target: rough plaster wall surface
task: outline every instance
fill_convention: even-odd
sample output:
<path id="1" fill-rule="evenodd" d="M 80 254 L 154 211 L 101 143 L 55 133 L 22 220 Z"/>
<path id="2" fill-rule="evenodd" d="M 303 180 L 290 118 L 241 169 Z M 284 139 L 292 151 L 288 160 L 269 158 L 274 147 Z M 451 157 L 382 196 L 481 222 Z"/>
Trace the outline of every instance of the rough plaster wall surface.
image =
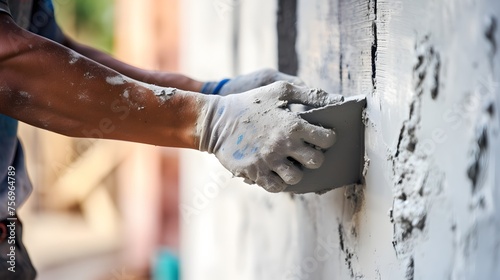
<path id="1" fill-rule="evenodd" d="M 254 186 L 246 186 L 218 167 L 215 159 L 188 153 L 184 159 L 185 166 L 183 206 L 183 274 L 188 279 L 500 279 L 500 217 L 499 164 L 498 109 L 500 105 L 499 78 L 500 59 L 498 54 L 500 7 L 499 0 L 396 0 L 392 1 L 372 0 L 345 1 L 333 0 L 297 0 L 297 41 L 298 75 L 311 85 L 345 95 L 366 94 L 369 108 L 365 112 L 367 169 L 364 185 L 341 188 L 322 195 L 268 194 Z M 221 44 L 227 47 L 246 42 L 231 62 L 237 70 L 276 64 L 272 34 L 258 37 L 249 22 L 257 19 L 247 14 L 237 28 L 247 28 L 236 37 L 228 35 Z M 266 26 L 275 28 L 276 1 L 238 1 L 238 14 L 255 13 L 258 6 L 258 30 Z M 220 21 L 204 18 L 203 26 L 224 25 Z M 202 171 L 196 178 L 191 174 L 193 163 Z M 248 52 L 254 59 L 243 59 Z M 256 49 L 265 55 L 259 59 Z"/>
<path id="2" fill-rule="evenodd" d="M 275 228 L 273 236 L 266 231 L 260 231 L 261 228 L 273 228 L 276 220 L 285 219 L 294 206 L 288 195 L 282 194 L 272 198 L 258 187 L 245 185 L 241 179 L 235 179 L 211 156 L 192 151 L 185 151 L 182 156 L 181 167 L 181 229 L 182 279 L 255 279 L 280 278 L 282 266 L 270 267 L 269 263 L 291 262 L 286 260 L 296 257 L 292 255 L 286 256 L 282 254 L 290 244 L 290 238 L 276 241 L 274 236 L 287 236 L 291 231 L 298 232 L 289 222 L 285 221 L 286 227 Z M 245 73 L 266 67 L 277 68 L 276 1 L 262 0 L 249 0 L 243 1 L 221 0 L 212 1 L 200 0 L 187 0 L 182 2 L 182 8 L 185 18 L 191 18 L 183 33 L 184 52 L 181 59 L 184 72 L 201 79 L 215 79 Z M 274 218 L 262 219 L 268 215 L 274 203 L 281 205 L 274 213 Z"/>

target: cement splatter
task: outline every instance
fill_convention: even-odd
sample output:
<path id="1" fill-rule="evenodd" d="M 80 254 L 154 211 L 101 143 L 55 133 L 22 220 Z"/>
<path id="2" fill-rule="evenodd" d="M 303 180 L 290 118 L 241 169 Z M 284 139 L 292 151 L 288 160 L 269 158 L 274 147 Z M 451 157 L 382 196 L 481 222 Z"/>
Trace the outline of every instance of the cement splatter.
<path id="1" fill-rule="evenodd" d="M 363 166 L 362 175 L 364 177 L 366 177 L 370 164 L 370 160 L 365 152 L 364 158 L 364 162 Z"/>
<path id="2" fill-rule="evenodd" d="M 70 57 L 69 62 L 69 64 L 73 65 L 74 64 L 81 58 L 81 55 L 76 52 L 72 50 L 70 50 L 69 53 Z"/>
<path id="3" fill-rule="evenodd" d="M 487 81 L 481 81 L 479 89 L 472 94 L 471 99 L 475 101 L 473 106 L 467 112 L 476 116 L 476 122 L 474 130 L 475 135 L 469 151 L 469 163 L 467 171 L 467 176 L 471 183 L 472 194 L 476 194 L 483 187 L 486 175 L 488 170 L 491 144 L 491 132 L 490 131 L 495 121 L 495 105 L 496 85 L 491 79 Z"/>
<path id="4" fill-rule="evenodd" d="M 341 251 L 344 252 L 345 248 L 344 241 L 344 232 L 342 223 L 339 222 L 338 227 L 339 242 Z"/>
<path id="5" fill-rule="evenodd" d="M 296 47 L 297 35 L 297 29 L 296 25 L 297 17 L 297 1 L 292 1 L 280 0 L 278 2 L 277 21 L 278 51 L 278 67 L 279 71 L 292 75 L 297 75 L 298 67 L 298 59 Z"/>
<path id="6" fill-rule="evenodd" d="M 352 280 L 353 279 L 365 279 L 360 266 L 358 256 L 356 255 L 357 239 L 357 235 L 356 228 L 354 224 L 347 226 L 351 229 L 345 229 L 344 226 L 345 224 L 338 220 L 337 234 L 338 232 L 338 239 L 341 257 L 344 261 L 347 270 Z M 349 224 L 351 222 L 346 222 Z"/>
<path id="7" fill-rule="evenodd" d="M 431 98 L 435 100 L 438 96 L 439 92 L 440 80 L 440 75 L 441 63 L 440 59 L 439 54 L 436 54 L 435 58 L 436 60 L 434 68 L 434 73 L 433 78 L 434 76 L 434 82 L 431 89 Z"/>
<path id="8" fill-rule="evenodd" d="M 357 214 L 361 209 L 363 205 L 364 199 L 364 186 L 359 184 L 355 185 L 346 186 L 344 195 L 347 201 L 348 202 L 349 202 L 348 206 L 353 215 Z"/>
<path id="9" fill-rule="evenodd" d="M 174 88 L 164 88 L 156 86 L 150 86 L 149 89 L 151 89 L 155 95 L 161 99 L 161 100 L 166 101 L 176 93 L 176 89 Z"/>
<path id="10" fill-rule="evenodd" d="M 416 45 L 415 48 L 418 54 L 416 63 L 413 68 L 415 87 L 417 94 L 421 94 L 423 90 L 429 89 L 431 97 L 434 101 L 438 97 L 439 93 L 440 81 L 441 61 L 440 54 L 435 49 L 429 42 L 430 36 L 426 35 L 417 47 Z M 433 79 L 427 79 L 427 76 L 431 76 Z"/>
<path id="11" fill-rule="evenodd" d="M 87 93 L 83 92 L 79 93 L 78 92 L 77 96 L 79 100 L 85 101 L 89 101 L 91 100 Z"/>
<path id="12" fill-rule="evenodd" d="M 28 92 L 22 91 L 19 92 L 19 93 L 22 97 L 26 98 L 30 98 L 31 96 Z"/>
<path id="13" fill-rule="evenodd" d="M 363 108 L 362 115 L 362 121 L 366 128 L 368 125 L 370 120 L 369 115 L 369 114 L 366 108 L 364 110 Z"/>
<path id="14" fill-rule="evenodd" d="M 482 184 L 484 180 L 486 165 L 487 167 L 488 155 L 488 133 L 486 127 L 481 127 L 479 131 L 471 151 L 470 153 L 472 158 L 472 161 L 467 171 L 467 175 L 471 182 L 472 186 L 472 191 L 475 192 Z"/>
<path id="15" fill-rule="evenodd" d="M 121 75 L 116 75 L 118 76 L 106 77 L 106 82 L 111 85 L 123 85 L 129 83 L 139 85 L 145 88 L 150 90 L 156 96 L 157 96 L 161 103 L 163 103 L 175 94 L 177 89 L 173 88 L 166 87 L 162 87 L 155 85 L 145 83 L 131 79 Z M 126 98 L 130 98 L 130 92 L 127 88 L 122 95 Z"/>
<path id="16" fill-rule="evenodd" d="M 484 34 L 485 37 L 490 44 L 491 45 L 490 56 L 491 58 L 496 55 L 497 49 L 496 33 L 497 31 L 497 20 L 495 16 L 489 16 L 487 19 Z"/>
<path id="17" fill-rule="evenodd" d="M 123 92 L 123 97 L 127 99 L 129 98 L 129 92 L 130 91 L 126 90 Z"/>
<path id="18" fill-rule="evenodd" d="M 406 280 L 414 280 L 414 273 L 415 269 L 414 258 L 412 257 L 410 257 L 408 261 L 407 260 L 405 275 Z"/>
<path id="19" fill-rule="evenodd" d="M 415 95 L 410 105 L 408 118 L 402 124 L 395 152 L 392 157 L 394 181 L 393 193 L 394 197 L 393 206 L 389 211 L 389 218 L 393 226 L 393 246 L 399 259 L 403 260 L 406 265 L 405 280 L 413 280 L 414 269 L 413 248 L 416 240 L 424 234 L 427 218 L 427 211 L 434 198 L 441 192 L 444 176 L 440 169 L 429 161 L 429 157 L 433 156 L 429 150 L 419 146 L 419 134 L 422 110 L 422 100 L 428 93 L 433 100 L 438 97 L 440 62 L 439 55 L 430 43 L 429 36 L 425 36 L 423 40 L 416 46 L 417 59 L 413 68 L 414 91 Z"/>
<path id="20" fill-rule="evenodd" d="M 119 75 L 111 77 L 106 77 L 106 82 L 111 85 L 122 85 L 128 82 L 130 82 L 131 81 L 127 79 L 123 76 Z"/>

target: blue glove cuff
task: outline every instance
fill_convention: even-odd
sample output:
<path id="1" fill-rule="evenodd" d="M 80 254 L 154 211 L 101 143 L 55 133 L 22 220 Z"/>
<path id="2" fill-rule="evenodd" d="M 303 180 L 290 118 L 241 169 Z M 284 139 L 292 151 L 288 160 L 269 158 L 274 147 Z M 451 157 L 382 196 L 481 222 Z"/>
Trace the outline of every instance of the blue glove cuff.
<path id="1" fill-rule="evenodd" d="M 220 91 L 225 84 L 231 80 L 229 79 L 224 79 L 218 82 L 208 82 L 204 83 L 202 88 L 200 93 L 217 95 L 221 92 Z"/>

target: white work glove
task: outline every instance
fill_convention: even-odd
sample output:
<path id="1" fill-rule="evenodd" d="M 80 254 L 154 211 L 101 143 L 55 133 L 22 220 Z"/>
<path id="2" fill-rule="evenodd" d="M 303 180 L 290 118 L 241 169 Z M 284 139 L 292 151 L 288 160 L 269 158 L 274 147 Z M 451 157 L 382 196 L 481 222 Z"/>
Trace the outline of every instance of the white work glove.
<path id="1" fill-rule="evenodd" d="M 297 103 L 318 107 L 341 101 L 344 97 L 337 95 L 329 95 L 322 90 L 296 86 L 286 82 L 277 82 L 270 85 L 254 89 L 241 94 L 230 95 L 222 97 L 218 96 L 211 96 L 204 106 L 197 123 L 197 132 L 199 139 L 199 150 L 215 154 L 224 167 L 237 176 L 245 178 L 247 183 L 256 183 L 268 191 L 273 192 L 279 192 L 285 190 L 286 186 L 296 184 L 302 179 L 303 173 L 297 162 L 306 167 L 311 169 L 320 167 L 324 159 L 323 152 L 319 149 L 327 149 L 335 143 L 335 136 L 332 130 L 313 125 L 305 121 L 295 112 L 288 110 L 288 104 Z"/>
<path id="2" fill-rule="evenodd" d="M 267 85 L 279 81 L 285 81 L 300 86 L 305 86 L 304 82 L 297 77 L 285 74 L 273 69 L 263 69 L 247 74 L 238 76 L 232 79 L 225 79 L 215 82 L 213 81 L 204 83 L 201 92 L 207 94 L 211 94 L 224 96 L 232 94 L 245 92 L 249 90 Z"/>

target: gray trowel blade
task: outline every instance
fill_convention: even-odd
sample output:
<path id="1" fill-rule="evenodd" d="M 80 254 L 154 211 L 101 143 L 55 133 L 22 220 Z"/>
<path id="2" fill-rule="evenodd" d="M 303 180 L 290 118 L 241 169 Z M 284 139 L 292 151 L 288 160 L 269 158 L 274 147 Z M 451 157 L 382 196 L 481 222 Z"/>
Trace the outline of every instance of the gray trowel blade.
<path id="1" fill-rule="evenodd" d="M 309 122 L 326 128 L 330 128 L 334 130 L 336 135 L 336 141 L 334 145 L 325 152 L 325 160 L 319 169 L 311 169 L 303 168 L 304 176 L 302 180 L 297 184 L 288 186 L 285 190 L 286 192 L 301 193 L 316 192 L 321 193 L 336 188 L 348 185 L 356 184 L 361 182 L 364 159 L 364 125 L 362 119 L 362 113 L 366 105 L 366 100 L 364 96 L 359 95 L 345 98 L 343 102 L 315 109 L 300 113 L 301 117 Z"/>

